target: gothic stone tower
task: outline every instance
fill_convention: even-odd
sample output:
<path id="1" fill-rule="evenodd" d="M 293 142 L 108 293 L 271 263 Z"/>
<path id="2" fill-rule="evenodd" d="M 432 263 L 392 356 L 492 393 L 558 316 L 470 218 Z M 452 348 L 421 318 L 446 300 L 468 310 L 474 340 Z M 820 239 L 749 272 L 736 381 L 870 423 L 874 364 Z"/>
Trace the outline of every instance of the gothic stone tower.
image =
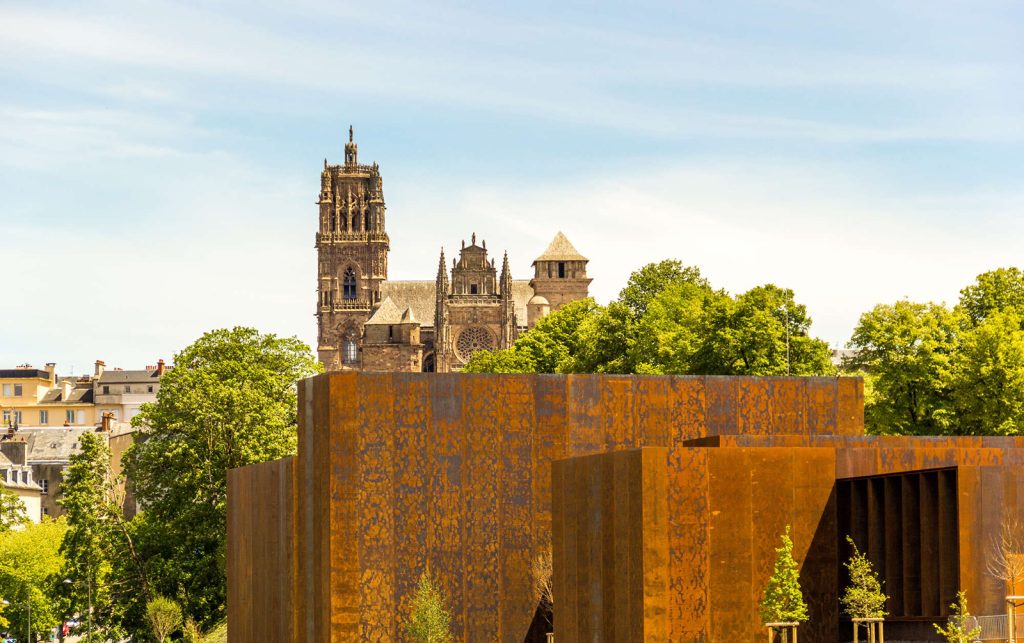
<path id="1" fill-rule="evenodd" d="M 489 260 L 485 242 L 477 246 L 475 232 L 468 247 L 463 243 L 458 260 L 453 261 L 450 286 L 445 270 L 443 249 L 436 282 L 435 342 L 435 367 L 437 372 L 449 372 L 460 369 L 475 351 L 483 349 L 509 348 L 516 338 L 517 325 L 512 297 L 512 280 L 506 253 L 499 279 L 494 261 Z"/>
<path id="2" fill-rule="evenodd" d="M 533 263 L 535 272 L 530 284 L 535 296 L 529 301 L 528 324 L 531 328 L 542 315 L 558 310 L 565 303 L 586 298 L 592 279 L 587 277 L 586 269 L 589 260 L 578 252 L 560 230 L 547 248 Z"/>
<path id="3" fill-rule="evenodd" d="M 381 284 L 387 277 L 387 264 L 389 241 L 385 225 L 385 207 L 382 191 L 382 180 L 378 165 L 359 165 L 356 146 L 350 126 L 344 165 L 329 165 L 325 158 L 321 179 L 319 232 L 315 235 L 318 254 L 318 357 L 327 370 L 361 369 L 364 327 L 373 309 L 381 300 Z"/>

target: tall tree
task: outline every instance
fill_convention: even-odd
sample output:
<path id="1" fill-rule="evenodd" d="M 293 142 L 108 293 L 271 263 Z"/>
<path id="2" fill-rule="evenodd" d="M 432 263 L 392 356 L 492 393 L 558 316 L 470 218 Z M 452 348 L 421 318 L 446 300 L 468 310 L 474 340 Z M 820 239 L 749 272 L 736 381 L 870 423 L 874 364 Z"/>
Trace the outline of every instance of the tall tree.
<path id="1" fill-rule="evenodd" d="M 67 526 L 62 518 L 57 520 L 46 520 L 40 524 L 28 523 L 21 529 L 9 531 L 0 535 L 0 597 L 12 604 L 5 610 L 4 617 L 9 621 L 10 629 L 15 632 L 26 632 L 28 611 L 24 606 L 31 605 L 32 633 L 45 633 L 59 624 L 63 615 L 59 602 L 52 599 L 58 592 L 63 561 L 59 548 Z"/>
<path id="2" fill-rule="evenodd" d="M 297 412 L 296 381 L 321 371 L 308 346 L 295 338 L 282 338 L 247 327 L 210 331 L 175 356 L 174 365 L 163 377 L 156 402 L 145 405 L 132 421 L 142 435 L 126 455 L 128 475 L 146 512 L 138 532 L 156 591 L 179 598 L 185 614 L 207 627 L 223 618 L 225 598 L 226 476 L 229 469 L 283 457 L 295 453 Z"/>
<path id="3" fill-rule="evenodd" d="M 120 638 L 138 630 L 138 624 L 132 622 L 131 611 L 139 612 L 151 593 L 143 559 L 135 542 L 134 529 L 123 513 L 123 478 L 114 474 L 110 465 L 111 453 L 104 438 L 99 434 L 87 433 L 81 437 L 79 452 L 71 456 L 62 486 L 62 504 L 65 510 L 68 528 L 62 541 L 61 550 L 65 557 L 64 577 L 72 582 L 66 586 L 71 608 L 84 614 L 92 607 L 92 627 L 94 632 L 110 638 Z"/>
<path id="4" fill-rule="evenodd" d="M 956 433 L 991 435 L 1019 435 L 1024 433 L 1024 332 L 1020 316 L 1012 310 L 1000 311 L 992 311 L 974 327 L 964 332 L 951 364 L 952 377 L 950 386 L 957 413 L 957 420 L 953 429 Z"/>
<path id="5" fill-rule="evenodd" d="M 953 422 L 950 396 L 951 361 L 958 342 L 960 316 L 942 305 L 930 303 L 924 304 L 902 300 L 890 305 L 879 305 L 861 316 L 848 345 L 857 351 L 846 367 L 865 369 L 873 375 L 874 401 L 865 407 L 865 422 L 870 433 L 939 434 L 948 431 Z"/>
<path id="6" fill-rule="evenodd" d="M 761 618 L 764 624 L 780 622 L 803 622 L 809 619 L 807 607 L 804 601 L 799 581 L 799 568 L 793 556 L 793 543 L 790 537 L 790 526 L 787 525 L 781 537 L 780 547 L 776 549 L 776 559 L 773 572 L 764 589 L 763 596 L 759 606 Z"/>
<path id="7" fill-rule="evenodd" d="M 1013 310 L 1024 317 L 1024 272 L 1015 267 L 995 269 L 978 275 L 974 283 L 961 290 L 960 307 L 973 325 L 980 324 L 995 312 Z"/>

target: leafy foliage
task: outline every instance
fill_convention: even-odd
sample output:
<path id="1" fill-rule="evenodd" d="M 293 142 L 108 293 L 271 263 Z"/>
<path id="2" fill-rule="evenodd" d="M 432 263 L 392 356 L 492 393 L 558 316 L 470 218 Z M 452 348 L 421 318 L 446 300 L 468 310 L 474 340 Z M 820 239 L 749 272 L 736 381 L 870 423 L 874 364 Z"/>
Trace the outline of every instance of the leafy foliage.
<path id="1" fill-rule="evenodd" d="M 410 615 L 405 624 L 406 632 L 412 640 L 423 643 L 448 643 L 453 640 L 450 630 L 451 616 L 447 610 L 445 598 L 436 580 L 427 568 L 421 575 L 414 595 L 410 603 Z"/>
<path id="2" fill-rule="evenodd" d="M 875 401 L 865 407 L 865 420 L 870 432 L 878 433 L 915 434 L 935 434 L 945 432 L 952 422 L 950 401 L 951 359 L 956 348 L 960 324 L 958 315 L 941 305 L 899 301 L 892 305 L 879 305 L 862 315 L 849 344 L 856 352 L 856 357 L 846 366 L 865 369 L 872 374 Z"/>
<path id="3" fill-rule="evenodd" d="M 21 609 L 25 605 L 31 605 L 33 633 L 45 633 L 60 623 L 63 613 L 59 604 L 50 598 L 58 593 L 61 580 L 60 574 L 63 564 L 60 546 L 67 525 L 62 518 L 58 520 L 45 520 L 40 524 L 28 523 L 21 529 L 9 531 L 0 535 L 0 596 L 12 604 L 4 613 L 12 631 L 26 632 L 27 609 Z"/>
<path id="4" fill-rule="evenodd" d="M 226 477 L 228 469 L 288 456 L 296 451 L 296 381 L 321 371 L 308 346 L 295 338 L 281 338 L 245 327 L 210 331 L 175 356 L 175 367 L 164 374 L 156 402 L 144 405 L 132 423 L 141 430 L 141 439 L 127 452 L 127 471 L 146 512 L 134 521 L 133 531 L 154 590 L 179 599 L 185 614 L 206 627 L 223 619 L 225 599 Z"/>
<path id="5" fill-rule="evenodd" d="M 8 531 L 16 527 L 25 525 L 29 520 L 24 503 L 20 499 L 14 492 L 8 489 L 2 484 L 0 484 L 0 533 Z"/>
<path id="6" fill-rule="evenodd" d="M 1014 311 L 990 311 L 978 325 L 963 333 L 959 347 L 952 361 L 952 397 L 957 413 L 957 433 L 1016 435 L 1024 433 L 1024 332 L 1021 328 L 1021 317 Z"/>
<path id="7" fill-rule="evenodd" d="M 850 579 L 850 583 L 845 589 L 840 601 L 844 608 L 844 612 L 852 618 L 882 618 L 887 615 L 884 608 L 887 597 L 882 590 L 882 585 L 870 561 L 864 553 L 859 550 L 851 537 L 845 537 L 852 549 L 852 554 L 850 558 L 844 565 L 848 571 Z"/>
<path id="8" fill-rule="evenodd" d="M 147 602 L 146 614 L 149 625 L 153 635 L 159 643 L 164 643 L 173 631 L 182 624 L 182 614 L 180 606 L 173 600 L 163 596 L 158 596 Z"/>
<path id="9" fill-rule="evenodd" d="M 972 617 L 969 613 L 965 591 L 960 590 L 957 595 L 957 602 L 950 605 L 951 613 L 945 628 L 935 623 L 936 632 L 950 643 L 973 643 L 981 633 L 981 627 L 970 627 Z"/>
<path id="10" fill-rule="evenodd" d="M 770 284 L 760 286 L 734 298 L 723 290 L 714 290 L 696 267 L 687 267 L 676 261 L 663 261 L 645 266 L 633 273 L 617 300 L 602 308 L 589 299 L 568 304 L 539 321 L 535 327 L 522 335 L 510 349 L 475 355 L 465 369 L 474 372 L 615 373 L 794 375 L 834 373 L 827 344 L 809 336 L 810 319 L 804 306 L 795 303 L 793 292 Z"/>
<path id="11" fill-rule="evenodd" d="M 793 556 L 793 544 L 789 534 L 791 528 L 787 525 L 781 537 L 781 546 L 775 550 L 777 555 L 773 572 L 766 586 L 759 606 L 761 618 L 764 624 L 779 622 L 802 622 L 808 620 L 808 610 L 803 598 L 799 580 L 799 568 Z"/>
<path id="12" fill-rule="evenodd" d="M 80 439 L 80 451 L 71 456 L 62 486 L 62 504 L 65 510 L 68 527 L 61 544 L 61 551 L 66 558 L 62 576 L 73 581 L 66 586 L 69 611 L 86 614 L 92 604 L 92 626 L 94 631 L 111 638 L 120 638 L 125 635 L 127 615 L 139 600 L 145 602 L 149 589 L 143 562 L 139 556 L 130 527 L 123 513 L 123 478 L 114 475 L 110 467 L 110 451 L 103 437 L 88 432 Z"/>
<path id="13" fill-rule="evenodd" d="M 1012 310 L 1024 315 L 1024 272 L 1014 266 L 1009 268 L 1001 268 L 978 275 L 974 284 L 968 286 L 961 290 L 960 307 L 973 325 L 979 324 L 986 320 L 992 313 Z"/>

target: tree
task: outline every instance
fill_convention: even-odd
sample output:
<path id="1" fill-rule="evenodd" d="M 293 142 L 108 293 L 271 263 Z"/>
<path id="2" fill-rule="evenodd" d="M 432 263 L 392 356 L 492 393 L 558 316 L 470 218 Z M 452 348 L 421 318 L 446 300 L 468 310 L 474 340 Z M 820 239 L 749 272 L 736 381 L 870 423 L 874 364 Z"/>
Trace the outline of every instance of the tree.
<path id="1" fill-rule="evenodd" d="M 1015 311 L 992 311 L 975 326 L 963 333 L 959 346 L 952 359 L 951 389 L 958 420 L 956 432 L 965 434 L 1002 435 L 1017 435 L 1024 432 L 1024 334 L 1020 317 Z"/>
<path id="2" fill-rule="evenodd" d="M 769 284 L 752 289 L 736 297 L 734 305 L 722 308 L 724 313 L 714 317 L 708 362 L 702 370 L 719 374 L 740 375 L 833 375 L 835 370 L 831 362 L 831 351 L 827 343 L 809 336 L 811 320 L 804 305 L 796 303 L 793 291 Z"/>
<path id="3" fill-rule="evenodd" d="M 531 573 L 534 589 L 534 597 L 549 626 L 553 626 L 553 558 L 551 549 L 549 547 L 534 558 L 531 565 Z"/>
<path id="4" fill-rule="evenodd" d="M 462 372 L 471 373 L 531 373 L 536 372 L 536 366 L 527 356 L 511 348 L 507 349 L 489 350 L 479 350 L 473 353 L 470 359 L 462 368 Z"/>
<path id="5" fill-rule="evenodd" d="M 864 369 L 872 374 L 875 401 L 865 407 L 865 422 L 870 433 L 919 434 L 940 434 L 948 431 L 953 422 L 950 388 L 952 356 L 957 347 L 960 315 L 939 304 L 921 304 L 902 300 L 890 305 L 879 305 L 862 315 L 848 345 L 857 351 L 846 367 Z"/>
<path id="6" fill-rule="evenodd" d="M 8 531 L 16 527 L 22 526 L 29 522 L 26 509 L 24 504 L 14 492 L 8 489 L 2 484 L 0 484 L 0 533 Z"/>
<path id="7" fill-rule="evenodd" d="M 175 356 L 175 367 L 164 374 L 155 404 L 144 404 L 132 423 L 140 430 L 139 438 L 126 454 L 128 476 L 145 511 L 135 530 L 155 590 L 179 598 L 185 614 L 207 627 L 223 619 L 226 594 L 225 565 L 226 527 L 226 482 L 227 470 L 294 454 L 297 441 L 296 381 L 322 370 L 308 347 L 296 338 L 281 338 L 246 327 L 210 331 Z"/>
<path id="8" fill-rule="evenodd" d="M 45 520 L 40 524 L 28 523 L 22 529 L 9 531 L 0 535 L 0 596 L 14 605 L 31 605 L 32 632 L 47 632 L 60 623 L 63 614 L 58 603 L 50 598 L 57 593 L 63 561 L 59 547 L 67 526 L 62 517 L 57 520 Z M 27 631 L 27 609 L 9 609 L 5 614 L 12 631 L 21 632 Z"/>
<path id="9" fill-rule="evenodd" d="M 939 635 L 945 637 L 949 643 L 972 643 L 980 634 L 981 628 L 976 626 L 971 629 L 972 618 L 968 610 L 966 594 L 962 589 L 957 595 L 957 602 L 950 605 L 951 613 L 945 628 L 935 623 L 934 627 Z"/>
<path id="10" fill-rule="evenodd" d="M 978 275 L 974 284 L 968 286 L 961 290 L 960 306 L 972 325 L 979 325 L 995 312 L 1015 311 L 1024 316 L 1024 272 L 1014 267 L 1001 268 Z"/>
<path id="11" fill-rule="evenodd" d="M 986 570 L 990 576 L 1005 582 L 1007 594 L 1014 594 L 1024 589 L 1024 522 L 1015 514 L 1006 514 L 1003 519 L 999 532 L 991 537 L 988 547 L 988 556 Z"/>
<path id="12" fill-rule="evenodd" d="M 884 608 L 887 597 L 882 590 L 882 585 L 870 561 L 865 554 L 860 552 L 851 536 L 845 538 L 852 548 L 852 554 L 850 558 L 844 565 L 849 573 L 850 583 L 845 589 L 841 601 L 845 613 L 852 618 L 882 618 L 886 616 L 886 612 Z"/>
<path id="13" fill-rule="evenodd" d="M 626 286 L 620 291 L 618 300 L 631 312 L 634 319 L 640 319 L 647 311 L 647 307 L 654 298 L 671 284 L 686 283 L 702 289 L 710 290 L 710 286 L 706 279 L 702 277 L 698 268 L 687 266 L 676 260 L 664 260 L 660 262 L 647 264 L 631 274 Z"/>
<path id="14" fill-rule="evenodd" d="M 766 585 L 760 605 L 760 613 L 763 624 L 783 622 L 803 622 L 809 619 L 806 603 L 803 598 L 799 580 L 799 568 L 793 556 L 793 543 L 789 535 L 791 528 L 787 525 L 781 537 L 781 546 L 776 549 L 776 559 L 773 572 Z"/>
<path id="15" fill-rule="evenodd" d="M 433 577 L 428 569 L 421 574 L 416 591 L 410 603 L 410 615 L 405 624 L 406 631 L 410 638 L 421 643 L 448 643 L 453 640 L 450 630 L 451 616 L 447 610 L 445 598 L 437 582 Z"/>
<path id="16" fill-rule="evenodd" d="M 159 643 L 164 643 L 173 631 L 182 624 L 182 614 L 180 606 L 174 601 L 164 596 L 157 596 L 148 602 L 146 611 L 147 619 L 153 635 Z"/>

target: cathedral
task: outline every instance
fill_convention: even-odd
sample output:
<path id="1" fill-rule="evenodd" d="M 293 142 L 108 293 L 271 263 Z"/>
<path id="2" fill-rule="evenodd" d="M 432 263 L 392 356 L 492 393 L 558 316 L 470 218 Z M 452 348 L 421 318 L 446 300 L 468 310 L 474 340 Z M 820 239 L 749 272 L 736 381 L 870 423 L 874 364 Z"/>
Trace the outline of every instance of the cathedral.
<path id="1" fill-rule="evenodd" d="M 486 241 L 478 241 L 474 232 L 468 245 L 464 242 L 449 267 L 442 248 L 435 280 L 409 281 L 388 280 L 387 264 L 390 245 L 387 232 L 382 179 L 378 164 L 360 165 L 351 126 L 343 164 L 329 165 L 325 158 L 318 203 L 320 218 L 316 241 L 318 257 L 318 357 L 328 371 L 351 370 L 374 372 L 450 372 L 459 370 L 476 350 L 507 348 L 539 319 L 568 302 L 587 298 L 590 281 L 586 272 L 588 259 L 581 255 L 560 231 L 533 263 L 533 279 L 513 280 L 507 253 L 502 256 L 500 274 L 495 259 L 489 257 Z"/>

